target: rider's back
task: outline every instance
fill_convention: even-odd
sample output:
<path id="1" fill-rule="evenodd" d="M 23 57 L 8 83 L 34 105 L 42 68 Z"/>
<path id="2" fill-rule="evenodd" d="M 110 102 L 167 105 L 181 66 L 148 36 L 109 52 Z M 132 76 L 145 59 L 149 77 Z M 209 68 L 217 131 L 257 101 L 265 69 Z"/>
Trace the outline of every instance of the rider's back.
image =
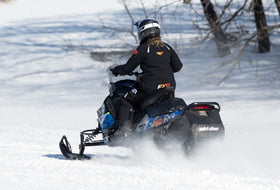
<path id="1" fill-rule="evenodd" d="M 177 72 L 182 68 L 182 64 L 175 51 L 168 44 L 164 43 L 161 45 L 150 45 L 147 41 L 143 41 L 137 48 L 126 64 L 117 67 L 118 73 L 123 75 L 128 74 L 138 66 L 140 65 L 141 70 L 143 71 L 143 75 L 139 82 L 139 86 L 141 90 L 148 94 L 166 86 L 172 86 L 175 88 L 176 84 L 173 72 Z"/>
<path id="2" fill-rule="evenodd" d="M 165 44 L 162 46 L 157 46 L 151 45 L 145 42 L 140 45 L 138 49 L 141 56 L 142 62 L 141 60 L 140 66 L 143 72 L 143 76 L 140 81 L 140 87 L 143 91 L 150 92 L 154 91 L 160 88 L 167 86 L 171 86 L 175 87 L 176 85 L 174 75 L 173 73 L 178 71 L 181 69 L 182 65 L 177 55 L 173 49 L 169 45 Z"/>

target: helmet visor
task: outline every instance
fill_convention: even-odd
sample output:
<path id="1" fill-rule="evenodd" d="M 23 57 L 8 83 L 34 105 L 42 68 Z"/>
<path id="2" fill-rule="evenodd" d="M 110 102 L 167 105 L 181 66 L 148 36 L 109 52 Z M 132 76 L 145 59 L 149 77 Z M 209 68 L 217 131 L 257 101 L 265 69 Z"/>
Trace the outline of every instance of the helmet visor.
<path id="1" fill-rule="evenodd" d="M 144 25 L 140 27 L 139 28 L 139 24 L 136 24 L 136 25 L 138 29 L 138 34 L 139 34 L 145 30 L 150 28 L 154 28 L 155 27 L 160 29 L 160 25 L 157 23 L 150 23 L 145 25 Z"/>

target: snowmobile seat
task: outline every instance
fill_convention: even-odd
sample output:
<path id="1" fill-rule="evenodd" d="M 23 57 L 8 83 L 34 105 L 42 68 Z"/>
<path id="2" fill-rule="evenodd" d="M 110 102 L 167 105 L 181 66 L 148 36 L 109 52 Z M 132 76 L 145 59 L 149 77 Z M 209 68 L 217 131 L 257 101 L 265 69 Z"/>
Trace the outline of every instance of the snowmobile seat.
<path id="1" fill-rule="evenodd" d="M 146 97 L 143 101 L 140 106 L 141 110 L 146 110 L 148 107 L 161 102 L 166 99 L 173 97 L 174 97 L 174 87 L 168 86 L 164 88 L 162 88 L 151 94 Z"/>
<path id="2" fill-rule="evenodd" d="M 158 104 L 154 106 L 148 107 L 147 109 L 147 113 L 150 118 L 153 117 L 160 115 L 166 114 L 177 111 L 178 110 L 184 110 L 187 106 L 187 105 L 184 100 L 180 98 L 174 98 L 176 97 L 172 98 L 171 98 L 164 100 Z"/>

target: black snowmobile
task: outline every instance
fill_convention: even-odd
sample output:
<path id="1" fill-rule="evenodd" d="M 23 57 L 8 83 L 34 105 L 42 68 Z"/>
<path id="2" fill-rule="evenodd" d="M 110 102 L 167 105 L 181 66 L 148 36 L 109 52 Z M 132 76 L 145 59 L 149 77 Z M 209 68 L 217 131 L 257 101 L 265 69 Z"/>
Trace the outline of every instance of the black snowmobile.
<path id="1" fill-rule="evenodd" d="M 183 99 L 174 97 L 174 89 L 170 87 L 162 88 L 147 97 L 138 108 L 131 112 L 132 118 L 132 126 L 130 130 L 121 133 L 118 128 L 117 109 L 119 100 L 128 92 L 136 87 L 136 80 L 128 79 L 121 80 L 114 82 L 112 73 L 108 70 L 110 85 L 110 92 L 97 112 L 98 116 L 98 128 L 86 130 L 80 133 L 80 138 L 79 153 L 72 153 L 70 144 L 64 135 L 59 144 L 62 154 L 68 159 L 90 159 L 90 157 L 84 154 L 85 147 L 90 146 L 102 146 L 100 145 L 133 147 L 142 139 L 146 137 L 152 138 L 159 147 L 163 146 L 172 141 L 178 142 L 187 154 L 192 151 L 196 145 L 213 138 L 223 138 L 224 134 L 224 127 L 219 114 L 220 110 L 220 105 L 215 102 L 197 102 L 187 105 Z M 97 135 L 102 134 L 102 140 L 96 140 Z M 136 76 L 140 76 L 137 72 L 132 74 Z"/>

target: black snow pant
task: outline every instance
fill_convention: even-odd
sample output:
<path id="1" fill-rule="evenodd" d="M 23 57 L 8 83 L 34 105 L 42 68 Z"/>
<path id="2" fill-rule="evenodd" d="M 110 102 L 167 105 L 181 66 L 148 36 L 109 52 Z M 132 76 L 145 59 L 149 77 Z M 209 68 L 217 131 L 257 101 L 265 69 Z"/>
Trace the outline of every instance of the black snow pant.
<path id="1" fill-rule="evenodd" d="M 140 90 L 137 90 L 136 94 L 134 90 L 133 90 L 129 92 L 128 93 L 125 97 L 120 100 L 120 102 L 118 110 L 119 128 L 119 130 L 122 130 L 131 129 L 132 122 L 135 108 L 140 106 L 141 102 L 148 96 L 148 94 Z"/>

